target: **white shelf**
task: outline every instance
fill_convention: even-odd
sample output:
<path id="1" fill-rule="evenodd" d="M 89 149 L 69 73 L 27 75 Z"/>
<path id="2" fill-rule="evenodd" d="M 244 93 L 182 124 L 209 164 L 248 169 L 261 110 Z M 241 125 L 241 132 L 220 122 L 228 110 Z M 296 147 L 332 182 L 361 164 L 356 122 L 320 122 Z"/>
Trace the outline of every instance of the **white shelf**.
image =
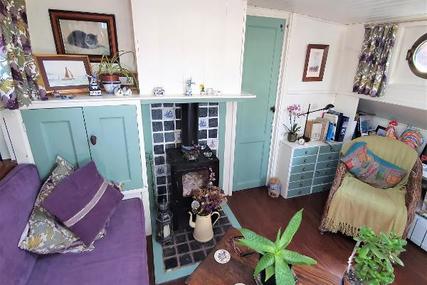
<path id="1" fill-rule="evenodd" d="M 118 97 L 120 96 L 109 95 L 105 94 L 101 96 L 77 95 L 72 99 L 60 99 L 49 97 L 49 100 L 43 101 L 33 101 L 31 105 L 27 107 L 21 107 L 21 109 L 36 109 L 55 108 L 70 107 L 83 106 L 106 105 L 134 104 L 138 102 L 142 104 L 163 103 L 178 103 L 217 102 L 238 101 L 252 99 L 256 99 L 255 95 L 244 93 L 240 94 L 225 94 L 216 96 L 202 95 L 187 96 L 179 94 L 173 94 L 161 96 L 145 95 L 137 95 Z"/>

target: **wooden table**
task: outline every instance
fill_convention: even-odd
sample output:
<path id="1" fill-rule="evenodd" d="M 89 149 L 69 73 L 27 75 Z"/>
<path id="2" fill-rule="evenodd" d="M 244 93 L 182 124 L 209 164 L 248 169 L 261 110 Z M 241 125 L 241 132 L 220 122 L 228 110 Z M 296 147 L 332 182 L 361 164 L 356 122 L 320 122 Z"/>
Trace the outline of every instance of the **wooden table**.
<path id="1" fill-rule="evenodd" d="M 254 269 L 258 260 L 258 254 L 253 254 L 242 258 L 234 249 L 231 241 L 233 237 L 236 237 L 241 235 L 238 229 L 230 228 L 214 249 L 212 251 L 200 264 L 192 274 L 186 281 L 186 284 L 191 285 L 198 285 L 202 284 L 207 285 L 216 285 L 220 284 L 229 285 L 233 285 L 237 283 L 242 283 L 246 285 L 256 285 L 253 276 Z M 331 277 L 323 273 L 324 271 L 317 267 L 313 266 L 295 266 L 293 267 L 298 279 L 298 284 L 311 285 L 334 285 L 339 284 L 339 280 L 331 280 Z M 231 260 L 226 264 L 220 264 L 215 261 L 213 255 L 217 249 L 225 249 L 231 253 Z"/>

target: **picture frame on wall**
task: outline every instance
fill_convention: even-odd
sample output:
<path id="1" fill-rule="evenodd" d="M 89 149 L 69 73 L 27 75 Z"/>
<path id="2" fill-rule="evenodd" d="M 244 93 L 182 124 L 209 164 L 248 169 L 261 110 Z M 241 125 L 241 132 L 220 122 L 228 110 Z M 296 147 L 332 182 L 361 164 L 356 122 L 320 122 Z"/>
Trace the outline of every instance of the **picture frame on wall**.
<path id="1" fill-rule="evenodd" d="M 114 14 L 104 14 L 83 12 L 48 9 L 57 53 L 69 55 L 87 55 L 91 62 L 100 62 L 103 56 L 110 57 L 118 53 L 117 31 Z"/>
<path id="2" fill-rule="evenodd" d="M 309 44 L 307 47 L 305 62 L 303 76 L 303 81 L 322 81 L 324 75 L 327 58 L 328 55 L 329 45 L 317 44 Z"/>
<path id="3" fill-rule="evenodd" d="M 88 92 L 88 87 L 89 81 L 88 77 L 91 73 L 89 58 L 85 55 L 35 55 L 36 62 L 40 72 L 42 82 L 47 92 L 51 92 L 56 91 L 67 94 L 74 93 L 81 93 Z"/>

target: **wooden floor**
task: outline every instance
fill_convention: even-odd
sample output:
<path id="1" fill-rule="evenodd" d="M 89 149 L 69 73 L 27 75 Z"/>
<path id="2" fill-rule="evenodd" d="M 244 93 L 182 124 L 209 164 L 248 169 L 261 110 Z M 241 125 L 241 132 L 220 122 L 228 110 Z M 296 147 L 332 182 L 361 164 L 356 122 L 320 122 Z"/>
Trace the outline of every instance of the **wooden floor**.
<path id="1" fill-rule="evenodd" d="M 327 193 L 322 193 L 291 199 L 273 199 L 269 198 L 264 187 L 237 192 L 229 199 L 229 204 L 233 212 L 242 226 L 249 228 L 274 240 L 277 231 L 280 227 L 284 228 L 291 217 L 299 209 L 304 208 L 303 221 L 299 231 L 290 245 L 290 249 L 295 250 L 315 258 L 318 262 L 317 266 L 339 280 L 346 267 L 346 263 L 355 243 L 352 239 L 339 234 L 328 233 L 321 235 L 318 230 L 323 207 L 327 197 Z M 408 241 L 407 250 L 401 257 L 405 264 L 404 268 L 396 268 L 395 272 L 396 276 L 395 284 L 410 285 L 427 284 L 427 253 Z M 166 283 L 170 285 L 184 285 L 184 279 Z M 149 252 L 150 272 L 152 276 L 152 253 Z"/>

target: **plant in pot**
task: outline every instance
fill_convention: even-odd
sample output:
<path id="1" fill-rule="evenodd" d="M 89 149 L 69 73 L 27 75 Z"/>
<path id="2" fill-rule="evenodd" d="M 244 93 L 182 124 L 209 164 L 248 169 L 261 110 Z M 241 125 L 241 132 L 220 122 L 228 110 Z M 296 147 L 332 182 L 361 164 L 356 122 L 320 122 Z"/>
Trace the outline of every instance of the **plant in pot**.
<path id="1" fill-rule="evenodd" d="M 381 233 L 377 236 L 371 228 L 366 227 L 362 227 L 359 231 L 358 235 L 355 239 L 357 242 L 348 262 L 348 267 L 344 275 L 342 284 L 349 285 L 384 285 L 393 283 L 395 278 L 393 264 L 404 265 L 399 256 L 405 250 L 404 248 L 407 242 L 394 233 Z M 353 266 L 353 260 L 355 264 Z"/>
<path id="2" fill-rule="evenodd" d="M 259 235 L 248 229 L 242 229 L 240 230 L 243 236 L 239 241 L 240 244 L 253 250 L 260 254 L 260 259 L 255 268 L 254 275 L 257 284 L 272 285 L 293 285 L 296 283 L 294 274 L 292 270 L 292 265 L 313 265 L 318 262 L 312 258 L 287 249 L 288 246 L 292 240 L 300 225 L 302 220 L 303 208 L 291 218 L 291 220 L 282 234 L 279 228 L 275 242 Z"/>
<path id="3" fill-rule="evenodd" d="M 120 87 L 120 76 L 124 76 L 133 79 L 135 83 L 137 83 L 136 79 L 133 73 L 127 68 L 123 66 L 120 62 L 120 57 L 127 54 L 134 53 L 131 51 L 122 51 L 110 57 L 103 55 L 98 67 L 97 75 L 98 75 L 102 83 L 104 88 L 108 93 L 112 94 L 117 87 Z"/>
<path id="4" fill-rule="evenodd" d="M 289 142 L 295 142 L 298 138 L 298 132 L 301 128 L 302 127 L 298 125 L 297 120 L 298 116 L 301 111 L 301 106 L 297 104 L 293 104 L 288 106 L 287 109 L 289 117 L 289 127 L 285 124 L 284 124 L 288 131 L 288 133 L 287 138 Z"/>

